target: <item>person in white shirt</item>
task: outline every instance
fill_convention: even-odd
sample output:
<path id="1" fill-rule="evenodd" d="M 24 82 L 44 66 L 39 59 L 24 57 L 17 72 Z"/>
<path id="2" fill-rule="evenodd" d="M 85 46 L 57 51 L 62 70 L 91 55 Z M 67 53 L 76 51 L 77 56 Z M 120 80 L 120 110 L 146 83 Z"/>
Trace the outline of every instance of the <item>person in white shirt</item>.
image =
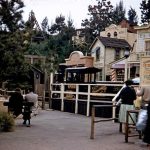
<path id="1" fill-rule="evenodd" d="M 28 102 L 33 102 L 34 104 L 35 105 L 31 108 L 34 109 L 38 107 L 38 95 L 33 92 L 33 88 L 30 88 L 29 91 L 29 93 L 25 95 L 25 100 Z"/>
<path id="2" fill-rule="evenodd" d="M 23 124 L 25 124 L 25 126 L 28 120 L 28 125 L 26 126 L 30 126 L 30 119 L 32 114 L 31 113 L 36 116 L 38 113 L 38 95 L 33 92 L 33 88 L 30 88 L 29 91 L 29 93 L 24 96 L 26 102 L 32 102 L 33 104 L 33 106 L 32 107 L 26 106 L 24 106 L 23 118 L 24 120 Z"/>
<path id="3" fill-rule="evenodd" d="M 136 77 L 132 79 L 133 83 L 135 83 L 139 84 L 140 83 L 140 79 L 139 74 L 136 74 Z"/>

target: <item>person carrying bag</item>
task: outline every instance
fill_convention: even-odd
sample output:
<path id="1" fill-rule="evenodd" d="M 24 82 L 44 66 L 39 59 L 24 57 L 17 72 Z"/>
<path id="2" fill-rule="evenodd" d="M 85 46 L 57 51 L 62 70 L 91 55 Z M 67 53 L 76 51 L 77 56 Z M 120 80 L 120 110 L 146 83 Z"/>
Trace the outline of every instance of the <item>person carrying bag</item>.
<path id="1" fill-rule="evenodd" d="M 137 123 L 136 122 L 136 127 L 138 131 L 144 131 L 146 127 L 147 117 L 147 109 L 140 109 L 138 116 Z"/>
<path id="2" fill-rule="evenodd" d="M 137 129 L 141 130 L 140 129 L 143 131 L 143 142 L 147 143 L 148 147 L 150 147 L 150 86 L 143 86 L 137 90 L 137 93 L 136 91 L 137 96 L 142 96 L 142 103 L 141 110 L 142 108 L 141 112 L 143 112 L 141 116 L 141 113 L 139 113 L 138 118 L 137 125 Z M 143 121 L 143 126 L 142 124 Z"/>

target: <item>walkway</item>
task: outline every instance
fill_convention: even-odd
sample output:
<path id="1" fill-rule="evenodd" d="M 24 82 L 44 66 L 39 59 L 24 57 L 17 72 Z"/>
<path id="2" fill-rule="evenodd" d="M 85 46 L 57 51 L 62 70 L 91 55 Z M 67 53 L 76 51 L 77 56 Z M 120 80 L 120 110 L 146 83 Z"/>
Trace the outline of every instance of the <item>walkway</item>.
<path id="1" fill-rule="evenodd" d="M 0 132 L 0 150 L 144 150 L 148 148 L 144 146 L 144 147 L 137 143 L 139 141 L 138 137 L 129 137 L 129 143 L 124 143 L 124 135 L 118 132 L 119 125 L 117 123 L 107 122 L 100 123 L 96 124 L 96 130 L 95 139 L 93 140 L 90 139 L 90 130 L 91 118 L 85 116 L 63 112 L 49 110 L 45 111 L 41 110 L 40 111 L 39 115 L 31 119 L 31 127 L 26 127 L 22 125 L 22 119 L 16 119 L 16 128 L 14 132 Z"/>

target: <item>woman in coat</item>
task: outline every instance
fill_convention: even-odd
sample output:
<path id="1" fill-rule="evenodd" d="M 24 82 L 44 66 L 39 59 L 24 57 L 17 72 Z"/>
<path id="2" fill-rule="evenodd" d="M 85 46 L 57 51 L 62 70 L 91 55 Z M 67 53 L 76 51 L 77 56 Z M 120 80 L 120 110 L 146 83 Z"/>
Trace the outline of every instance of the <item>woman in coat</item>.
<path id="1" fill-rule="evenodd" d="M 119 112 L 119 122 L 123 124 L 124 128 L 123 132 L 127 131 L 126 130 L 126 114 L 127 110 L 133 110 L 135 109 L 134 105 L 134 101 L 136 98 L 136 93 L 134 89 L 131 85 L 133 84 L 133 81 L 132 80 L 129 80 L 125 81 L 125 86 L 121 91 L 117 98 L 116 99 L 117 102 L 120 98 L 122 100 L 121 103 L 120 109 Z M 131 124 L 133 123 L 131 119 L 129 119 L 129 123 Z M 132 118 L 135 119 L 135 115 L 133 113 Z"/>

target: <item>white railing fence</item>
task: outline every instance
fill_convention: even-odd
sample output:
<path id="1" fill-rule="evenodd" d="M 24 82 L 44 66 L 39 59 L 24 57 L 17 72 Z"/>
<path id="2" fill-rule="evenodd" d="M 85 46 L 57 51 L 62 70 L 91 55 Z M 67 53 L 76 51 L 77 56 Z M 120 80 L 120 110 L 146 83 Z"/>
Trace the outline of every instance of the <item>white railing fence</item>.
<path id="1" fill-rule="evenodd" d="M 90 116 L 90 106 L 92 102 L 94 103 L 101 104 L 99 103 L 112 104 L 116 104 L 115 97 L 116 99 L 117 94 L 122 87 L 123 85 L 123 83 L 115 83 L 111 82 L 113 83 L 108 83 L 90 84 L 83 84 L 67 83 L 55 84 L 51 84 L 51 90 L 52 88 L 51 95 L 51 100 L 54 101 L 58 98 L 61 102 L 61 111 L 64 111 L 65 100 L 67 100 L 74 101 L 75 103 L 75 110 L 74 108 L 76 115 L 78 112 L 79 102 L 82 101 L 86 103 L 86 116 Z M 113 117 L 115 114 L 115 108 L 113 108 L 112 113 Z"/>

